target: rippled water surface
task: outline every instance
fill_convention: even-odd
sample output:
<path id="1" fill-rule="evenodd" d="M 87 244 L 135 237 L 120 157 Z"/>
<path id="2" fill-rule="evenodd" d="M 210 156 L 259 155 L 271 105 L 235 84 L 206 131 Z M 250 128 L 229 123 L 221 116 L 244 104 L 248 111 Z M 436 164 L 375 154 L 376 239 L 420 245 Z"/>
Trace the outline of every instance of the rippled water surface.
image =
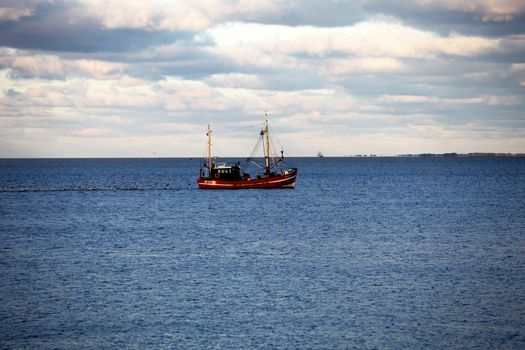
<path id="1" fill-rule="evenodd" d="M 201 160 L 176 159 L 0 160 L 0 348 L 86 349 L 99 348 L 206 348 L 441 349 L 445 348 L 525 349 L 525 158 L 320 158 L 292 160 L 300 170 L 296 190 L 198 191 L 194 183 Z"/>

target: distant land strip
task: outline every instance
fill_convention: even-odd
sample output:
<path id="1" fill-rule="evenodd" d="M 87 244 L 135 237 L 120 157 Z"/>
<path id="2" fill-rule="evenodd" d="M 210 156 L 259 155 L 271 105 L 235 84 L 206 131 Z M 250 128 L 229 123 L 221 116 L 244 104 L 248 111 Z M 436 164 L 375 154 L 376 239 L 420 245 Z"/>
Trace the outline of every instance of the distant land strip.
<path id="1" fill-rule="evenodd" d="M 459 153 L 456 153 L 430 153 L 408 154 L 391 155 L 371 154 L 362 154 L 348 155 L 345 157 L 525 157 L 525 153 L 507 153 L 485 152 Z"/>
<path id="2" fill-rule="evenodd" d="M 441 153 L 437 154 L 433 153 L 409 154 L 403 154 L 397 156 L 401 157 L 525 157 L 525 153 L 501 153 L 479 152 L 472 153 Z"/>

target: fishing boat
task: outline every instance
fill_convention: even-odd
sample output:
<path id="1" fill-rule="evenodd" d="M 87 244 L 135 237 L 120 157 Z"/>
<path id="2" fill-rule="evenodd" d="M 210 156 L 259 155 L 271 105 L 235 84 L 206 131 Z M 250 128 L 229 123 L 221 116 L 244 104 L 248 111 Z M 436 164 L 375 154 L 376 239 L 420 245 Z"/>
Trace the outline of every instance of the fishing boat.
<path id="1" fill-rule="evenodd" d="M 207 158 L 200 170 L 200 177 L 196 181 L 200 189 L 258 189 L 281 188 L 294 188 L 297 175 L 297 168 L 291 168 L 283 169 L 282 165 L 284 160 L 284 152 L 282 149 L 280 157 L 275 157 L 270 141 L 267 113 L 265 123 L 260 133 L 260 137 L 258 144 L 262 143 L 264 156 L 264 165 L 258 164 L 252 156 L 246 159 L 244 166 L 239 163 L 233 164 L 224 163 L 219 164 L 215 158 L 212 158 L 211 148 L 212 144 L 211 140 L 212 132 L 209 125 L 207 133 L 208 141 L 208 153 Z M 245 171 L 248 165 L 256 165 L 259 169 L 258 174 L 253 177 Z"/>

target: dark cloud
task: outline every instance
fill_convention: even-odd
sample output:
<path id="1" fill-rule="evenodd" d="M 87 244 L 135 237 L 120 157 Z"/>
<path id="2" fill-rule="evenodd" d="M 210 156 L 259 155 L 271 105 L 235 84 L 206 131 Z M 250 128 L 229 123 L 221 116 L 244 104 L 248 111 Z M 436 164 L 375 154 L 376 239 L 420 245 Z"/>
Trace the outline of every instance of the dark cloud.
<path id="1" fill-rule="evenodd" d="M 217 58 L 217 59 L 202 57 L 198 59 L 188 60 L 175 60 L 168 62 L 153 62 L 138 64 L 134 66 L 131 73 L 135 76 L 151 80 L 158 80 L 167 76 L 179 76 L 188 79 L 199 79 L 213 74 L 226 73 L 236 71 L 235 67 L 229 62 L 225 60 Z"/>
<path id="2" fill-rule="evenodd" d="M 278 15 L 270 14 L 257 19 L 254 22 L 270 24 L 281 24 L 293 26 L 308 25 L 312 26 L 325 27 L 348 26 L 366 19 L 366 14 L 361 6 L 350 2 L 333 0 L 331 1 L 303 0 L 294 2 L 292 4 L 282 7 L 282 11 Z"/>
<path id="3" fill-rule="evenodd" d="M 23 17 L 16 21 L 5 21 L 0 24 L 0 46 L 25 49 L 65 52 L 81 52 L 85 53 L 102 52 L 112 52 L 139 51 L 151 46 L 170 43 L 179 40 L 187 40 L 193 37 L 194 33 L 186 32 L 150 31 L 138 29 L 106 29 L 93 18 L 83 18 L 79 15 L 82 11 L 78 4 L 60 1 L 52 3 L 41 3 L 35 8 L 32 16 Z"/>
<path id="4" fill-rule="evenodd" d="M 473 36 L 487 36 L 491 37 L 518 34 L 525 32 L 525 14 L 516 14 L 510 21 L 485 21 L 481 20 L 480 15 L 472 12 L 448 9 L 443 7 L 418 5 L 412 2 L 402 1 L 372 1 L 363 5 L 363 10 L 370 15 L 377 15 L 381 14 L 396 17 L 400 19 L 408 25 L 422 29 L 436 32 L 442 35 L 448 35 L 452 33 Z"/>
<path id="5" fill-rule="evenodd" d="M 182 46 L 174 48 L 166 47 L 165 49 L 149 50 L 139 53 L 117 54 L 119 53 L 99 54 L 93 57 L 111 61 L 127 62 L 126 74 L 139 78 L 149 80 L 160 80 L 167 76 L 178 76 L 190 79 L 197 79 L 214 74 L 233 72 L 239 69 L 233 62 L 220 56 L 199 48 Z"/>
<path id="6" fill-rule="evenodd" d="M 322 89 L 327 87 L 327 82 L 320 75 L 312 74 L 308 74 L 312 72 L 308 72 L 304 71 L 297 75 L 297 72 L 286 71 L 282 72 L 273 72 L 269 74 L 265 74 L 260 76 L 264 84 L 263 88 L 268 90 L 283 91 L 289 91 L 311 89 Z"/>
<path id="7" fill-rule="evenodd" d="M 408 25 L 432 31 L 437 32 L 443 35 L 447 35 L 451 33 L 456 33 L 469 36 L 477 36 L 494 37 L 525 33 L 525 16 L 519 16 L 508 22 L 485 22 L 475 19 L 469 14 L 460 12 L 444 11 L 432 12 L 423 13 L 417 16 L 404 17 L 400 17 Z"/>
<path id="8" fill-rule="evenodd" d="M 23 94 L 13 88 L 9 88 L 11 89 L 4 90 L 4 95 L 7 97 L 17 97 L 22 95 Z"/>
<path id="9" fill-rule="evenodd" d="M 350 26 L 358 22 L 367 20 L 375 16 L 390 16 L 398 18 L 408 25 L 446 35 L 457 33 L 465 35 L 474 35 L 494 37 L 525 33 L 525 13 L 516 13 L 509 21 L 482 20 L 480 13 L 451 9 L 437 3 L 424 3 L 418 4 L 411 1 L 385 0 L 373 0 L 358 4 L 350 1 L 331 0 L 322 2 L 311 0 L 298 1 L 290 4 L 280 4 L 280 12 L 276 14 L 271 12 L 263 13 L 249 19 L 249 22 L 268 24 L 278 24 L 292 26 L 304 26 L 331 27 Z M 247 21 L 242 13 L 233 13 L 222 21 Z"/>
<path id="10" fill-rule="evenodd" d="M 521 36 L 514 36 L 506 37 L 501 40 L 498 51 L 494 53 L 490 53 L 483 55 L 478 59 L 484 60 L 500 62 L 517 63 L 525 63 L 525 36 Z"/>

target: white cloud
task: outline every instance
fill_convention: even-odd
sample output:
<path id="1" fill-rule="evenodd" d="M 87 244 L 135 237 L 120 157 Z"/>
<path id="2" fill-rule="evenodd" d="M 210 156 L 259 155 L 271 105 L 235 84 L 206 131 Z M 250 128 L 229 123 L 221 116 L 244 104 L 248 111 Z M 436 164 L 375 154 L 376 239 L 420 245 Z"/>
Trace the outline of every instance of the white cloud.
<path id="1" fill-rule="evenodd" d="M 122 75 L 125 64 L 117 62 L 112 62 L 89 59 L 65 59 L 58 55 L 46 54 L 36 54 L 26 51 L 10 49 L 0 51 L 0 66 L 11 71 L 15 76 L 20 75 L 25 78 L 63 79 L 73 76 L 81 76 L 98 79 L 109 79 Z"/>
<path id="2" fill-rule="evenodd" d="M 322 65 L 327 74 L 337 76 L 349 73 L 362 72 L 366 73 L 391 72 L 400 72 L 405 68 L 402 62 L 398 59 L 386 57 L 383 58 L 379 57 L 362 57 L 364 58 L 338 59 L 334 59 L 324 60 Z"/>
<path id="3" fill-rule="evenodd" d="M 237 88 L 254 89 L 259 89 L 264 87 L 264 81 L 257 75 L 253 74 L 231 73 L 226 74 L 215 74 L 206 79 L 208 81 L 221 87 Z"/>
<path id="4" fill-rule="evenodd" d="M 481 37 L 469 37 L 461 36 L 457 34 L 454 34 L 445 38 L 435 38 L 435 50 L 446 54 L 460 56 L 475 56 L 483 53 L 487 53 L 497 51 L 501 40 L 495 39 L 489 39 Z"/>
<path id="5" fill-rule="evenodd" d="M 78 60 L 74 60 L 67 62 L 68 68 L 73 71 L 91 78 L 100 79 L 107 79 L 122 75 L 125 65 L 126 64 L 97 60 L 80 59 Z"/>
<path id="6" fill-rule="evenodd" d="M 24 56 L 14 55 L 7 58 L 2 57 L 0 64 L 7 66 L 11 70 L 21 71 L 25 75 L 33 77 L 61 77 L 65 75 L 66 71 L 65 67 L 61 59 L 55 55 L 28 55 Z"/>
<path id="7" fill-rule="evenodd" d="M 384 95 L 377 99 L 377 103 L 391 103 L 414 104 L 428 104 L 451 105 L 479 104 L 491 106 L 514 106 L 524 102 L 521 97 L 517 95 L 511 96 L 495 96 L 487 95 L 468 98 L 439 98 L 435 96 L 393 95 Z"/>
<path id="8" fill-rule="evenodd" d="M 25 8 L 0 7 L 0 21 L 16 21 L 23 17 L 31 16 L 35 13 L 33 9 Z"/>
<path id="9" fill-rule="evenodd" d="M 168 3 L 158 2 L 142 2 L 119 0 L 113 1 L 93 0 L 83 1 L 87 16 L 97 18 L 101 21 L 103 26 L 108 29 L 123 28 L 129 28 L 155 30 L 198 30 L 206 28 L 211 24 L 210 19 L 200 11 L 197 10 L 184 1 L 173 1 Z"/>
<path id="10" fill-rule="evenodd" d="M 334 54 L 341 54 L 364 57 L 417 58 L 429 59 L 442 54 L 462 56 L 473 56 L 498 49 L 499 40 L 476 37 L 461 36 L 457 34 L 445 37 L 438 36 L 437 34 L 408 27 L 400 23 L 367 21 L 348 27 L 325 28 L 307 27 L 290 27 L 279 25 L 273 25 L 234 23 L 218 26 L 208 30 L 209 35 L 213 37 L 218 47 L 215 51 L 226 55 L 229 50 L 234 52 L 229 57 L 241 56 L 238 61 L 244 59 L 255 63 L 271 59 L 272 55 L 306 54 L 321 57 L 325 57 Z"/>
<path id="11" fill-rule="evenodd" d="M 200 81 L 188 80 L 178 77 L 170 77 L 163 80 L 158 83 L 158 93 L 163 102 L 162 102 L 165 109 L 172 112 L 187 110 L 193 111 L 200 110 L 224 110 L 230 107 L 225 104 L 220 93 L 209 86 L 205 83 Z"/>
<path id="12" fill-rule="evenodd" d="M 435 102 L 437 99 L 434 97 L 418 95 L 385 95 L 378 98 L 379 102 L 392 103 L 420 103 Z"/>
<path id="13" fill-rule="evenodd" d="M 161 102 L 160 102 L 159 98 L 152 94 L 143 92 L 128 88 L 118 88 L 112 85 L 104 86 L 100 84 L 93 84 L 91 88 L 86 93 L 86 95 L 75 100 L 76 105 L 95 107 L 103 106 L 116 108 L 121 107 L 139 108 L 144 107 L 152 107 L 159 106 Z"/>
<path id="14" fill-rule="evenodd" d="M 216 94 L 208 85 L 203 82 L 192 80 L 186 80 L 182 78 L 176 77 L 168 77 L 157 84 L 164 92 L 169 93 L 174 93 L 178 96 L 184 98 L 192 99 L 207 98 L 211 98 Z"/>
<path id="15" fill-rule="evenodd" d="M 517 63 L 511 65 L 510 72 L 511 76 L 518 80 L 520 86 L 524 86 L 525 88 L 525 63 Z"/>
<path id="16" fill-rule="evenodd" d="M 287 2 L 272 0 L 265 1 L 255 0 L 192 0 L 192 6 L 205 14 L 216 23 L 219 22 L 224 22 L 241 20 L 246 22 L 255 21 L 266 18 L 276 18 L 293 6 L 293 5 Z"/>
<path id="17" fill-rule="evenodd" d="M 288 5 L 279 2 L 271 1 L 247 0 L 196 0 L 191 2 L 182 0 L 166 1 L 153 1 L 143 2 L 119 0 L 108 1 L 98 0 L 84 0 L 83 5 L 84 16 L 98 18 L 104 27 L 109 29 L 122 28 L 128 28 L 154 30 L 201 30 L 220 22 L 241 19 L 245 21 L 255 20 L 279 15 Z"/>

